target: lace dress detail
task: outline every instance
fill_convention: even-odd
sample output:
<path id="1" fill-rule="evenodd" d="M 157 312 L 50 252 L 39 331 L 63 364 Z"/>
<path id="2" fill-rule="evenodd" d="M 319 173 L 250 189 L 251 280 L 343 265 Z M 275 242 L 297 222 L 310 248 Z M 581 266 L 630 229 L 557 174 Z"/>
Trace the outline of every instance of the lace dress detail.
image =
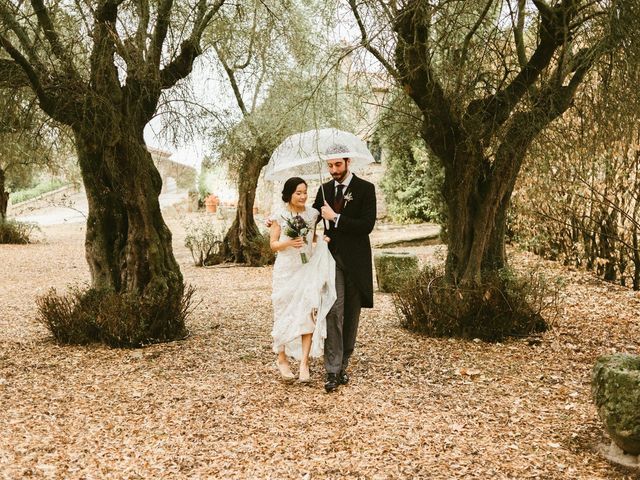
<path id="1" fill-rule="evenodd" d="M 320 238 L 314 249 L 312 242 L 314 233 L 314 226 L 319 214 L 315 209 L 308 207 L 300 215 L 310 227 L 305 246 L 301 249 L 290 247 L 278 252 L 273 269 L 272 286 L 272 301 L 274 312 L 274 322 L 272 332 L 274 353 L 284 350 L 286 354 L 299 360 L 301 356 L 301 335 L 313 333 L 310 356 L 318 357 L 323 354 L 326 331 L 326 315 L 336 299 L 335 286 L 335 263 L 325 242 Z M 284 208 L 269 217 L 281 226 L 280 241 L 289 239 L 284 232 L 286 225 L 285 218 L 292 218 L 292 213 Z M 309 262 L 303 264 L 300 252 L 305 252 Z"/>

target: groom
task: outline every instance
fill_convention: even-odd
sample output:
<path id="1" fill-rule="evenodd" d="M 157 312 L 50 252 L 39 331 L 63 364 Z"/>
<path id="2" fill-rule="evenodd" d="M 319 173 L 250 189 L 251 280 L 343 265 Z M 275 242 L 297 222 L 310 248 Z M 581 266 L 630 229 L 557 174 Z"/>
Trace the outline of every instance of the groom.
<path id="1" fill-rule="evenodd" d="M 327 375 L 324 387 L 327 392 L 331 392 L 341 385 L 347 384 L 349 380 L 346 370 L 354 349 L 361 308 L 373 308 L 372 253 L 368 234 L 373 230 L 376 217 L 376 203 L 375 188 L 373 184 L 357 177 L 350 172 L 350 159 L 340 157 L 338 152 L 335 158 L 327 160 L 328 169 L 333 179 L 321 186 L 316 197 L 313 207 L 319 211 L 325 221 L 325 235 L 330 236 L 329 248 L 336 262 L 336 283 L 337 299 L 327 316 L 327 334 L 324 350 L 324 358 Z"/>

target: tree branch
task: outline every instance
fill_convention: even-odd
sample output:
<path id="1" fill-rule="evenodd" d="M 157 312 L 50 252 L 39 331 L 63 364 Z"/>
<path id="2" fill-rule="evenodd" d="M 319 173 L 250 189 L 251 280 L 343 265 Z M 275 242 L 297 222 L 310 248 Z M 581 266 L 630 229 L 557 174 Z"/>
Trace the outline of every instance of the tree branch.
<path id="1" fill-rule="evenodd" d="M 160 71 L 160 89 L 166 89 L 171 88 L 180 80 L 188 76 L 192 69 L 195 58 L 200 55 L 202 51 L 199 45 L 194 43 L 191 39 L 186 39 L 181 45 L 180 52 L 176 58 Z"/>
<path id="2" fill-rule="evenodd" d="M 535 82 L 550 63 L 557 48 L 565 40 L 566 28 L 570 22 L 574 9 L 575 0 L 563 0 L 561 4 L 553 8 L 549 6 L 542 0 L 532 0 L 539 10 L 541 19 L 539 31 L 540 35 L 540 40 L 533 54 L 527 63 L 507 86 L 493 95 L 470 102 L 467 108 L 467 114 L 474 119 L 479 114 L 483 130 L 478 137 L 485 139 L 492 134 L 498 126 L 502 125 L 508 118 L 510 113 L 522 97 Z"/>
<path id="3" fill-rule="evenodd" d="M 191 38 L 195 40 L 199 43 L 202 35 L 205 29 L 209 24 L 214 16 L 220 9 L 224 4 L 226 0 L 217 0 L 215 4 L 203 15 L 199 17 L 200 21 L 194 25 L 194 29 L 192 33 Z M 202 1 L 203 7 L 203 13 L 204 11 L 204 0 Z"/>
<path id="4" fill-rule="evenodd" d="M 516 46 L 518 61 L 521 68 L 525 66 L 527 62 L 526 52 L 523 35 L 524 29 L 525 12 L 526 4 L 526 0 L 518 0 L 517 11 L 517 19 L 514 28 L 514 39 Z"/>
<path id="5" fill-rule="evenodd" d="M 158 7 L 156 23 L 152 36 L 150 51 L 149 60 L 154 67 L 158 69 L 160 64 L 162 49 L 167 34 L 170 21 L 170 15 L 173 4 L 173 0 L 161 0 Z"/>
<path id="6" fill-rule="evenodd" d="M 138 0 L 136 4 L 139 10 L 139 14 L 140 18 L 137 29 L 135 38 L 135 42 L 139 51 L 141 55 L 146 51 L 146 44 L 147 30 L 149 25 L 150 15 L 149 0 Z"/>
<path id="7" fill-rule="evenodd" d="M 0 35 L 0 45 L 9 55 L 15 62 L 14 66 L 17 64 L 22 70 L 24 74 L 28 79 L 31 86 L 42 103 L 49 103 L 50 99 L 46 94 L 38 74 L 29 62 L 13 45 L 4 35 Z"/>
<path id="8" fill-rule="evenodd" d="M 92 90 L 99 92 L 104 101 L 109 101 L 115 104 L 121 100 L 122 94 L 117 68 L 114 62 L 114 55 L 117 48 L 116 44 L 120 41 L 117 32 L 116 24 L 118 15 L 118 9 L 123 0 L 101 0 L 94 13 L 94 24 L 92 33 L 93 41 L 93 47 L 90 57 L 90 81 Z"/>
<path id="9" fill-rule="evenodd" d="M 260 66 L 261 64 L 261 69 L 256 82 L 254 90 L 254 95 L 252 96 L 251 109 L 252 112 L 255 111 L 256 106 L 259 98 L 262 87 L 268 72 L 266 67 L 267 59 L 264 57 L 266 56 L 264 51 L 262 51 L 261 61 Z"/>
<path id="10" fill-rule="evenodd" d="M 84 24 L 84 26 L 88 32 L 91 31 L 90 23 L 89 22 L 85 13 L 83 9 L 83 5 L 82 5 L 80 0 L 74 0 L 76 7 L 78 11 L 79 12 Z"/>
<path id="11" fill-rule="evenodd" d="M 16 18 L 15 13 L 9 10 L 4 2 L 0 2 L 0 17 L 7 25 L 11 31 L 13 31 L 24 50 L 27 54 L 28 59 L 34 64 L 40 66 L 41 64 L 36 52 L 33 44 L 24 28 L 19 24 Z"/>
<path id="12" fill-rule="evenodd" d="M 202 53 L 200 46 L 200 41 L 205 28 L 209 23 L 225 2 L 225 0 L 218 0 L 208 11 L 204 10 L 204 0 L 199 1 L 199 12 L 198 17 L 194 22 L 194 27 L 190 37 L 181 44 L 180 53 L 167 65 L 160 72 L 160 81 L 162 89 L 166 89 L 171 87 L 191 72 L 195 58 Z"/>
<path id="13" fill-rule="evenodd" d="M 63 68 L 77 76 L 77 74 L 74 69 L 72 60 L 68 53 L 64 48 L 60 41 L 59 37 L 50 18 L 49 13 L 42 0 L 30 0 L 38 19 L 38 22 L 47 40 L 51 47 L 54 54 L 63 64 Z"/>
<path id="14" fill-rule="evenodd" d="M 223 54 L 217 45 L 213 44 L 218 57 L 228 77 L 238 105 L 242 113 L 245 118 L 249 116 L 249 113 L 247 109 L 239 87 L 233 70 L 228 64 L 225 59 Z"/>
<path id="15" fill-rule="evenodd" d="M 250 63 L 253 53 L 254 44 L 256 35 L 255 36 L 256 31 L 257 21 L 257 8 L 254 12 L 252 26 L 252 33 L 250 37 L 250 41 L 249 46 L 247 53 L 247 57 L 245 62 L 241 64 L 234 64 L 234 70 L 241 70 L 247 67 Z"/>
<path id="16" fill-rule="evenodd" d="M 360 44 L 376 58 L 395 79 L 400 79 L 400 74 L 371 43 L 356 4 L 356 0 L 349 0 L 349 4 L 360 30 L 361 38 Z"/>
<path id="17" fill-rule="evenodd" d="M 482 23 L 488 14 L 489 10 L 493 3 L 493 0 L 488 0 L 486 5 L 484 9 L 479 17 L 476 22 L 464 38 L 462 50 L 460 55 L 459 64 L 460 73 L 464 64 L 465 64 L 469 46 L 471 40 Z"/>
<path id="18" fill-rule="evenodd" d="M 414 9 L 421 7 L 411 4 L 398 14 L 394 28 L 398 35 L 398 44 L 396 48 L 396 64 L 398 68 L 398 79 L 405 91 L 414 101 L 424 116 L 422 135 L 434 152 L 446 166 L 453 167 L 458 156 L 457 148 L 464 143 L 463 138 L 467 137 L 452 109 L 450 100 L 447 95 L 432 66 L 428 40 L 429 32 L 428 25 L 417 24 Z M 467 148 L 479 148 L 469 144 Z"/>
<path id="19" fill-rule="evenodd" d="M 519 169 L 519 165 L 532 141 L 547 125 L 560 116 L 570 107 L 578 87 L 583 82 L 586 75 L 602 52 L 602 44 L 597 44 L 592 47 L 581 50 L 572 61 L 572 69 L 573 75 L 566 86 L 557 83 L 552 76 L 546 84 L 541 88 L 538 99 L 530 110 L 516 113 L 511 120 L 496 154 L 493 178 L 512 178 L 514 182 Z"/>
<path id="20" fill-rule="evenodd" d="M 385 0 L 378 0 L 378 4 L 379 6 L 383 11 L 390 25 L 391 24 L 392 24 L 394 20 L 396 12 L 392 10 L 392 6 L 394 10 L 395 8 L 395 2 L 388 2 Z"/>

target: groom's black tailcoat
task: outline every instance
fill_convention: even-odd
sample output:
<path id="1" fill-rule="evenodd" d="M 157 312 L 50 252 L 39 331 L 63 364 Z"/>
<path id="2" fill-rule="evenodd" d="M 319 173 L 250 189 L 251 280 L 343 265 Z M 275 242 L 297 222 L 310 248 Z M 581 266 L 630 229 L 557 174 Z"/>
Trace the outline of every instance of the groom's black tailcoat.
<path id="1" fill-rule="evenodd" d="M 362 307 L 367 308 L 373 307 L 373 287 L 372 256 L 369 235 L 373 229 L 376 218 L 376 201 L 374 184 L 353 175 L 348 187 L 344 193 L 345 198 L 337 227 L 331 222 L 326 222 L 330 228 L 324 232 L 330 238 L 329 247 L 331 252 L 338 257 L 360 291 Z M 335 196 L 335 181 L 331 180 L 320 187 L 324 190 L 327 203 L 332 207 Z M 322 192 L 319 188 L 313 207 L 319 211 L 324 201 Z"/>

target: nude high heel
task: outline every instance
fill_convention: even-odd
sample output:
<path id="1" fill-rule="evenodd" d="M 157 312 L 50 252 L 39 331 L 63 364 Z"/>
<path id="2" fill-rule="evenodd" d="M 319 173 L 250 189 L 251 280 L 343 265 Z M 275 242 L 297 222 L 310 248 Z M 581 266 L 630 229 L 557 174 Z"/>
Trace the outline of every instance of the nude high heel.
<path id="1" fill-rule="evenodd" d="M 311 380 L 310 376 L 309 367 L 304 368 L 301 366 L 298 378 L 299 383 L 309 383 Z"/>
<path id="2" fill-rule="evenodd" d="M 289 365 L 286 363 L 280 363 L 280 362 L 276 360 L 276 365 L 278 369 L 283 380 L 287 381 L 287 382 L 295 380 L 295 376 L 291 371 Z"/>

